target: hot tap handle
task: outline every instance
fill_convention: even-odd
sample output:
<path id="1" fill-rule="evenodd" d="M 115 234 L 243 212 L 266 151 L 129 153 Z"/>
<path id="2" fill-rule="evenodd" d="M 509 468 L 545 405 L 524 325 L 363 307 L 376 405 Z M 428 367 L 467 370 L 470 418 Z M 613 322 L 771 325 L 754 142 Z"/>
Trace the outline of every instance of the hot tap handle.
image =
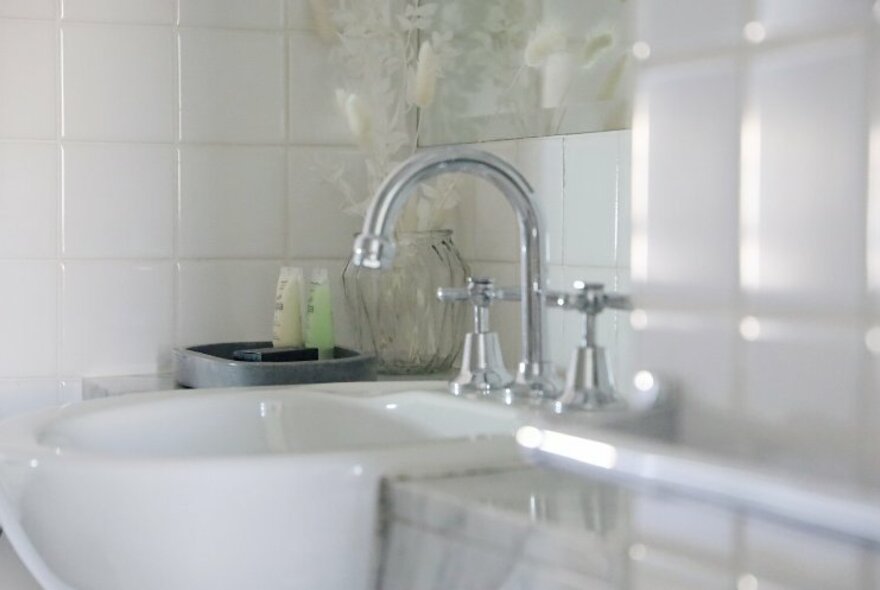
<path id="1" fill-rule="evenodd" d="M 603 284 L 597 283 L 587 283 L 583 281 L 574 281 L 573 292 L 560 292 L 552 291 L 548 292 L 546 297 L 548 304 L 558 307 L 574 310 L 590 315 L 596 315 L 607 308 L 626 310 L 632 310 L 632 303 L 628 296 L 617 293 L 605 293 Z"/>
<path id="2" fill-rule="evenodd" d="M 439 287 L 436 294 L 438 300 L 445 302 L 453 302 L 466 301 L 470 299 L 470 293 L 466 288 L 443 287 Z"/>
<path id="3" fill-rule="evenodd" d="M 620 310 L 629 311 L 633 310 L 633 305 L 629 296 L 617 293 L 608 293 L 606 296 L 606 307 Z"/>

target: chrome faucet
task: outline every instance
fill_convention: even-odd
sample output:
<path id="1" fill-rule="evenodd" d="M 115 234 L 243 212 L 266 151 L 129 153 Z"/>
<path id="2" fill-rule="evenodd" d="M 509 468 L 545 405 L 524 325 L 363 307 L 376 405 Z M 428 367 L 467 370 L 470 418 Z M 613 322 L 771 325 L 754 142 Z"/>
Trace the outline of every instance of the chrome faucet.
<path id="1" fill-rule="evenodd" d="M 532 399 L 555 398 L 557 393 L 551 377 L 552 368 L 545 358 L 544 335 L 544 314 L 545 266 L 542 222 L 532 200 L 533 190 L 523 176 L 511 165 L 502 159 L 483 151 L 469 148 L 446 148 L 417 154 L 403 163 L 389 175 L 378 189 L 366 214 L 362 232 L 355 238 L 352 261 L 355 265 L 373 269 L 385 268 L 391 265 L 395 252 L 394 227 L 406 202 L 419 184 L 443 173 L 467 173 L 483 178 L 499 189 L 516 212 L 520 234 L 521 282 L 522 354 L 517 373 L 514 394 Z"/>

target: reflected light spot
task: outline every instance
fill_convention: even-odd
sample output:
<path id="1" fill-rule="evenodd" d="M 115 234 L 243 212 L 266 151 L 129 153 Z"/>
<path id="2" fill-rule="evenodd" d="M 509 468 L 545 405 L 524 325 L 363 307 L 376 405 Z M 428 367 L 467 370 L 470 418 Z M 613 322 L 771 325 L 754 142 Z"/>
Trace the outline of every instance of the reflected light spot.
<path id="1" fill-rule="evenodd" d="M 880 355 L 880 326 L 873 326 L 865 333 L 865 344 L 868 350 L 873 354 Z"/>
<path id="2" fill-rule="evenodd" d="M 630 316 L 630 323 L 631 327 L 635 330 L 644 330 L 647 326 L 647 322 L 648 320 L 646 311 L 642 309 L 634 309 Z"/>
<path id="3" fill-rule="evenodd" d="M 363 466 L 359 465 L 357 465 L 352 468 L 352 472 L 354 476 L 360 476 L 362 475 L 364 471 Z"/>
<path id="4" fill-rule="evenodd" d="M 39 467 L 39 461 L 36 459 L 31 459 L 29 462 L 29 466 L 32 468 L 36 468 Z"/>
<path id="5" fill-rule="evenodd" d="M 757 579 L 754 575 L 748 574 L 743 574 L 738 578 L 737 585 L 737 590 L 758 590 L 759 585 Z"/>
<path id="6" fill-rule="evenodd" d="M 533 426 L 524 426 L 519 428 L 516 434 L 516 440 L 519 445 L 525 448 L 534 449 L 540 447 L 544 437 L 542 430 Z"/>
<path id="7" fill-rule="evenodd" d="M 743 31 L 743 36 L 748 43 L 759 44 L 766 39 L 766 28 L 759 22 L 753 21 L 745 24 Z"/>
<path id="8" fill-rule="evenodd" d="M 398 404 L 394 403 L 389 403 L 385 405 L 385 407 L 386 409 L 393 410 L 398 408 Z"/>
<path id="9" fill-rule="evenodd" d="M 571 459 L 586 464 L 606 469 L 612 469 L 617 464 L 617 450 L 611 445 L 598 441 L 570 435 L 554 431 L 545 431 L 543 433 L 543 439 L 539 446 L 540 450 L 547 453 Z"/>
<path id="10" fill-rule="evenodd" d="M 637 543 L 630 546 L 628 550 L 628 554 L 631 559 L 635 561 L 640 561 L 644 559 L 647 555 L 647 548 L 644 544 Z"/>
<path id="11" fill-rule="evenodd" d="M 739 326 L 740 334 L 744 340 L 751 341 L 755 341 L 760 337 L 761 329 L 760 321 L 756 318 L 752 316 L 747 316 L 742 319 Z"/>
<path id="12" fill-rule="evenodd" d="M 644 370 L 639 370 L 634 376 L 633 383 L 637 390 L 644 392 L 651 391 L 655 385 L 655 378 L 651 372 Z"/>
<path id="13" fill-rule="evenodd" d="M 632 49 L 633 56 L 640 61 L 644 61 L 648 59 L 651 55 L 651 48 L 649 44 L 642 41 L 640 41 L 633 44 Z"/>

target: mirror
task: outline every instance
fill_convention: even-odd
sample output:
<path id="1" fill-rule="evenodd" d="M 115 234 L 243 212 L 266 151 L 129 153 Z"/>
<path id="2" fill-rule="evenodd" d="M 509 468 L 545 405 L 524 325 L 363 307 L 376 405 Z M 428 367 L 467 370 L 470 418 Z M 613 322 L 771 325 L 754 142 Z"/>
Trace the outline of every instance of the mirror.
<path id="1" fill-rule="evenodd" d="M 435 4 L 422 2 L 433 13 L 428 27 L 421 31 L 420 43 L 430 42 L 444 64 L 432 104 L 420 110 L 419 144 L 425 146 L 612 130 L 628 127 L 631 111 L 632 78 L 631 39 L 627 16 L 628 4 L 625 0 L 446 0 Z"/>

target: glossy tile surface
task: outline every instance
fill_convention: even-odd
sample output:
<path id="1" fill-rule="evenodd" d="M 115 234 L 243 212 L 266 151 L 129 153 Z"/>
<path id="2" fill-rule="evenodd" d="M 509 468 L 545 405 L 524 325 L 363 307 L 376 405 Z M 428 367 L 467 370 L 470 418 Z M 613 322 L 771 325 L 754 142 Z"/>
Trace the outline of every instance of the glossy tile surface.
<path id="1" fill-rule="evenodd" d="M 0 21 L 0 81 L 0 104 L 4 105 L 0 113 L 0 136 L 10 138 L 45 139 L 54 137 L 56 128 L 55 106 L 56 100 L 56 74 L 58 33 L 51 22 L 13 21 Z"/>
<path id="2" fill-rule="evenodd" d="M 260 257 L 279 258 L 285 256 L 286 158 L 284 149 L 267 147 L 186 147 L 181 150 L 180 243 L 180 254 L 185 257 Z"/>
<path id="3" fill-rule="evenodd" d="M 55 372 L 57 355 L 57 334 L 56 319 L 57 315 L 56 288 L 58 277 L 58 265 L 52 261 L 0 261 L 0 274 L 5 284 L 15 287 L 5 289 L 3 298 L 4 304 L 0 309 L 0 332 L 15 336 L 4 339 L 0 349 L 0 377 L 25 377 L 50 376 Z"/>
<path id="4" fill-rule="evenodd" d="M 140 374 L 152 373 L 170 369 L 170 348 L 173 336 L 173 270 L 171 262 L 147 263 L 120 261 L 69 261 L 64 263 L 63 276 L 60 371 L 67 375 Z M 102 297 L 96 298 L 95 293 L 101 293 Z"/>
<path id="5" fill-rule="evenodd" d="M 64 211 L 63 228 L 65 256 L 97 258 L 159 258 L 173 256 L 174 219 L 176 207 L 177 163 L 176 152 L 172 146 L 111 144 L 68 144 L 64 150 Z M 108 169 L 115 173 L 106 174 Z"/>
<path id="6" fill-rule="evenodd" d="M 154 24 L 174 24 L 176 17 L 176 4 L 174 0 L 63 0 L 63 19 L 73 21 Z"/>
<path id="7" fill-rule="evenodd" d="M 60 205 L 58 196 L 59 188 L 59 151 L 56 145 L 48 143 L 0 143 L 0 258 L 54 258 L 56 254 L 58 213 Z"/>
<path id="8" fill-rule="evenodd" d="M 173 31 L 170 27 L 145 27 L 78 24 L 65 24 L 62 31 L 63 47 L 63 136 L 74 139 L 172 141 L 175 133 L 175 51 Z"/>
<path id="9" fill-rule="evenodd" d="M 185 141 L 200 141 L 232 143 L 280 143 L 285 138 L 284 39 L 280 34 L 206 29 L 188 29 L 180 32 L 181 99 L 181 138 Z"/>

